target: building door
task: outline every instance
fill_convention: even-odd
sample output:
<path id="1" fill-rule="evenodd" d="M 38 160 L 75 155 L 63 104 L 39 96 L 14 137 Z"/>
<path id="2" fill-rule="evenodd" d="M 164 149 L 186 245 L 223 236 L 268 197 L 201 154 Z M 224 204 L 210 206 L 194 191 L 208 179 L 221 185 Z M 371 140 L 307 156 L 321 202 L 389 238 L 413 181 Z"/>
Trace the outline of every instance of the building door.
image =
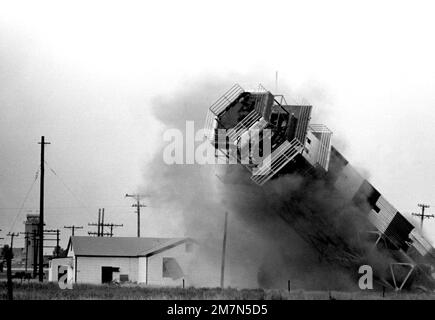
<path id="1" fill-rule="evenodd" d="M 102 269 L 102 283 L 109 283 L 113 280 L 112 277 L 113 276 L 112 271 L 112 267 L 103 266 Z"/>

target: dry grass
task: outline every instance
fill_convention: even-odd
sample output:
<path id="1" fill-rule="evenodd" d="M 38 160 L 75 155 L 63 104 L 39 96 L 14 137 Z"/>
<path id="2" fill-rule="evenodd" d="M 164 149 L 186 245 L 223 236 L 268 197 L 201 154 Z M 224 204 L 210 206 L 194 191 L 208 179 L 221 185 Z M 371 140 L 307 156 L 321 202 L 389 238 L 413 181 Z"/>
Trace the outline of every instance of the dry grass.
<path id="1" fill-rule="evenodd" d="M 150 299 L 171 300 L 213 300 L 217 299 L 232 300 L 327 300 L 331 299 L 342 300 L 367 300 L 392 299 L 396 300 L 423 299 L 435 299 L 435 293 L 417 293 L 405 292 L 397 293 L 388 291 L 383 299 L 381 292 L 371 291 L 347 292 L 309 291 L 297 290 L 290 292 L 283 290 L 243 289 L 242 290 L 230 288 L 223 289 L 217 288 L 188 288 L 150 287 L 136 286 L 132 285 L 119 287 L 107 285 L 96 285 L 78 284 L 71 290 L 61 290 L 56 283 L 45 283 L 41 284 L 37 282 L 23 283 L 16 282 L 14 285 L 14 299 L 47 300 L 71 300 L 84 299 L 91 300 L 95 299 L 138 300 L 146 300 Z M 5 282 L 0 282 L 0 299 L 6 299 L 6 286 Z"/>

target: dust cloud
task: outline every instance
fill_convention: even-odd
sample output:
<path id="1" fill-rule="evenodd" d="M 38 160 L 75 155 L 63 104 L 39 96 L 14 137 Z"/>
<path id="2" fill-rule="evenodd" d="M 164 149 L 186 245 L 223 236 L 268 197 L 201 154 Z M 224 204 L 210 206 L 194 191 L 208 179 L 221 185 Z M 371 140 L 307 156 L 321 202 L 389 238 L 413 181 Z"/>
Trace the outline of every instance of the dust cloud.
<path id="1" fill-rule="evenodd" d="M 202 165 L 192 164 L 168 165 L 164 163 L 162 154 L 166 145 L 161 139 L 163 144 L 145 170 L 143 192 L 149 194 L 152 202 L 167 211 L 171 220 L 179 222 L 166 224 L 165 229 L 172 228 L 173 234 L 179 234 L 181 229 L 184 235 L 196 239 L 200 245 L 187 280 L 189 285 L 200 286 L 219 286 L 224 218 L 225 212 L 229 213 L 225 275 L 225 286 L 240 287 L 286 288 L 289 280 L 293 288 L 310 289 L 351 289 L 357 284 L 344 269 L 322 258 L 322 249 L 315 248 L 307 237 L 300 237 L 305 233 L 328 232 L 323 229 L 325 221 L 330 223 L 339 240 L 344 238 L 354 244 L 360 219 L 349 218 L 356 209 L 342 206 L 339 199 L 331 201 L 336 195 L 331 193 L 322 181 L 312 183 L 297 175 L 286 176 L 270 181 L 264 189 L 250 182 L 246 169 L 238 165 Z M 186 121 L 194 121 L 195 130 L 202 129 L 208 108 L 216 99 L 233 85 L 233 80 L 220 78 L 211 80 L 201 79 L 185 85 L 184 89 L 170 95 L 157 97 L 153 101 L 153 113 L 166 129 L 179 129 L 185 138 Z M 309 207 L 319 216 L 315 219 L 302 217 L 292 218 L 293 204 L 308 201 Z"/>

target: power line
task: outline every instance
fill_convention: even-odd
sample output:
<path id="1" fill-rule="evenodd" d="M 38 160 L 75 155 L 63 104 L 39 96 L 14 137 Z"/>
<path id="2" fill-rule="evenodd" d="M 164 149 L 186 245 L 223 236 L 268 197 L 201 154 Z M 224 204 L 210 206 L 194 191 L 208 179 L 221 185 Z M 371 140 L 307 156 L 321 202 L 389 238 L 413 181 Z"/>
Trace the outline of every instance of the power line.
<path id="1" fill-rule="evenodd" d="M 56 241 L 56 245 L 55 247 L 54 254 L 57 258 L 59 256 L 60 246 L 60 230 L 58 229 L 51 229 L 47 230 L 44 230 L 44 233 L 48 235 L 55 235 L 56 237 L 56 239 L 52 239 L 48 238 L 44 240 L 48 241 Z M 54 247 L 52 246 L 43 246 L 46 247 Z"/>
<path id="2" fill-rule="evenodd" d="M 99 237 L 110 236 L 110 233 L 108 232 L 101 233 L 88 231 L 88 235 L 93 235 Z"/>
<path id="3" fill-rule="evenodd" d="M 55 176 L 56 176 L 65 188 L 72 196 L 81 206 L 80 208 L 87 209 L 88 209 L 92 207 L 88 206 L 81 201 L 67 185 L 64 181 L 54 169 L 45 161 L 49 169 L 53 174 Z M 88 212 L 91 213 L 90 209 Z"/>
<path id="4" fill-rule="evenodd" d="M 58 206 L 52 207 L 54 206 L 48 206 L 50 207 L 45 207 L 45 209 L 85 209 L 98 208 L 98 206 Z M 24 208 L 18 207 L 0 207 L 0 210 L 10 210 L 29 209 L 35 209 L 39 208 L 35 206 L 33 207 L 22 207 Z M 105 204 L 105 208 L 130 208 L 131 206 L 120 205 L 106 206 Z"/>
<path id="5" fill-rule="evenodd" d="M 35 179 L 33 180 L 31 185 L 27 192 L 16 216 L 15 216 L 12 224 L 9 231 L 12 231 L 14 227 L 17 220 L 21 213 L 24 208 L 24 205 L 28 198 L 32 190 L 34 185 L 38 178 L 38 175 L 40 168 L 38 168 L 35 175 Z"/>
<path id="6" fill-rule="evenodd" d="M 88 226 L 97 226 L 98 232 L 88 232 L 89 235 L 106 236 L 113 236 L 113 227 L 123 227 L 123 225 L 117 225 L 112 223 L 110 224 L 104 224 L 104 207 L 101 212 L 101 216 L 102 222 L 99 217 L 98 223 L 89 223 Z M 48 207 L 54 209 L 56 208 L 59 209 L 75 208 L 78 209 L 86 209 L 91 213 L 90 209 L 98 207 L 94 206 L 89 206 L 83 203 L 68 186 L 56 171 L 45 161 L 47 166 L 52 173 L 52 174 L 56 176 L 66 189 L 74 198 L 81 206 L 73 207 L 74 206 L 54 207 Z M 114 205 L 110 206 L 105 206 L 105 208 L 127 208 L 130 206 L 120 205 Z M 104 232 L 103 229 L 105 227 L 111 227 L 111 232 L 109 233 Z M 74 233 L 73 228 L 71 233 Z M 146 205 L 140 205 L 142 207 Z M 76 227 L 75 229 L 81 229 Z"/>

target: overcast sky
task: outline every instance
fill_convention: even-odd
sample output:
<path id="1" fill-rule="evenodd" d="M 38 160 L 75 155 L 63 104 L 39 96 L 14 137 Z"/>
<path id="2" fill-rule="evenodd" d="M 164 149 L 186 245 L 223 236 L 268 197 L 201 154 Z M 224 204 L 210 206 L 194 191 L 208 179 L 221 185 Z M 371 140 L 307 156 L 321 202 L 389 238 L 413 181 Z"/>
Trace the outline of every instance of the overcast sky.
<path id="1" fill-rule="evenodd" d="M 124 194 L 134 192 L 147 183 L 142 177 L 158 145 L 162 142 L 161 125 L 151 113 L 153 99 L 179 92 L 203 78 L 222 78 L 248 86 L 262 83 L 274 90 L 275 71 L 279 70 L 279 87 L 288 98 L 294 93 L 314 104 L 313 117 L 334 131 L 334 142 L 350 161 L 357 166 L 397 209 L 403 212 L 417 211 L 417 203 L 424 202 L 434 205 L 428 212 L 435 213 L 435 150 L 434 126 L 435 122 L 435 53 L 433 8 L 429 2 L 411 1 L 184 1 L 118 1 L 36 1 L 0 1 L 0 217 L 1 238 L 9 231 L 22 232 L 25 214 L 38 208 L 38 180 L 34 185 L 19 215 L 19 210 L 32 183 L 39 165 L 39 139 L 42 134 L 53 144 L 46 147 L 46 227 L 56 228 L 71 224 L 85 225 L 96 220 L 99 207 L 106 207 L 106 220 L 125 224 L 116 234 L 126 236 L 135 236 L 136 220 L 130 200 L 124 198 Z M 172 230 L 164 234 L 165 222 L 157 206 L 144 209 L 143 236 L 174 235 Z M 435 242 L 435 218 L 425 224 L 429 238 Z M 211 104 L 222 92 L 210 97 Z"/>

